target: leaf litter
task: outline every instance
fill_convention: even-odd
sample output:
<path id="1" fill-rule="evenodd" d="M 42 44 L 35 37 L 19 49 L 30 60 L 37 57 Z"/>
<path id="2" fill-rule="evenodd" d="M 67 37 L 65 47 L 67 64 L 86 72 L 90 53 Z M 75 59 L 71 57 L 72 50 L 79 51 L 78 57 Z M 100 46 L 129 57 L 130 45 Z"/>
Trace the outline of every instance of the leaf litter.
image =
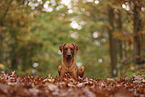
<path id="1" fill-rule="evenodd" d="M 0 75 L 0 97 L 45 97 L 145 97 L 145 76 L 143 75 L 130 78 L 126 79 L 124 78 L 114 79 L 108 78 L 104 80 L 100 79 L 87 78 L 87 77 L 83 79 L 81 78 L 75 79 L 67 77 L 66 77 L 62 79 L 50 77 L 52 76 L 49 73 L 48 77 L 28 76 L 19 76 L 15 75 L 15 71 L 9 74 L 5 74 L 3 70 Z"/>

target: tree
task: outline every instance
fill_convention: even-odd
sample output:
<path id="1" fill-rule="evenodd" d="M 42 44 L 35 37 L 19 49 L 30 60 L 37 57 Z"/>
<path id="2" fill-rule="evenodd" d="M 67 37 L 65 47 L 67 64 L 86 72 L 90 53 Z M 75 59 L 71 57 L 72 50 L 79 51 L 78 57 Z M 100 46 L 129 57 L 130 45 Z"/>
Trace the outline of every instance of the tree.
<path id="1" fill-rule="evenodd" d="M 111 66 L 111 73 L 113 77 L 117 75 L 117 71 L 116 67 L 117 63 L 117 51 L 116 44 L 116 40 L 113 35 L 112 33 L 114 32 L 114 12 L 113 14 L 114 9 L 113 8 L 109 6 L 108 11 L 108 20 L 109 24 L 108 31 L 109 38 L 110 48 L 110 52 Z"/>
<path id="2" fill-rule="evenodd" d="M 141 48 L 140 50 L 141 45 L 140 40 L 140 36 L 139 32 L 141 31 L 141 20 L 139 14 L 140 16 L 140 13 L 142 5 L 140 0 L 134 0 L 136 1 L 133 0 L 134 7 L 133 10 L 133 19 L 134 25 L 133 23 L 134 31 L 133 29 L 134 37 L 134 63 L 137 64 L 140 60 L 141 55 L 140 57 L 141 53 L 140 55 L 141 52 Z"/>

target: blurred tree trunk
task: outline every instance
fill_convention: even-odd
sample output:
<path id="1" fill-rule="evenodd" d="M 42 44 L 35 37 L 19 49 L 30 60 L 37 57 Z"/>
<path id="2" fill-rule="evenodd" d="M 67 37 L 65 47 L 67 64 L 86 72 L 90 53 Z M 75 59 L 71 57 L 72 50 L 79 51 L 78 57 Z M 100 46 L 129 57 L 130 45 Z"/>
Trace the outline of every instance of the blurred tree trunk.
<path id="1" fill-rule="evenodd" d="M 19 52 L 16 52 L 17 46 L 16 48 L 17 41 L 16 36 L 13 34 L 12 34 L 14 38 L 14 42 L 15 40 L 14 44 L 11 45 L 12 50 L 11 53 L 11 57 L 10 55 L 11 59 L 11 69 L 15 70 L 16 68 L 17 70 L 18 62 L 17 53 Z M 13 33 L 14 33 L 14 32 L 13 31 Z"/>
<path id="2" fill-rule="evenodd" d="M 137 64 L 140 58 L 140 37 L 139 33 L 141 25 L 141 20 L 139 15 L 140 13 L 141 8 L 140 4 L 140 0 L 136 0 L 132 3 L 134 3 L 133 16 L 133 20 L 134 24 L 133 25 L 134 29 L 133 33 L 134 31 L 134 64 Z"/>
<path id="3" fill-rule="evenodd" d="M 121 65 L 123 54 L 123 50 L 122 45 L 123 47 L 123 41 L 119 39 L 115 39 L 117 40 L 117 45 L 116 43 L 117 47 L 117 57 L 120 64 L 119 63 L 118 72 L 118 77 L 121 77 Z M 122 19 L 121 12 L 118 8 L 117 18 L 116 22 L 117 26 L 117 29 L 118 33 L 122 33 Z"/>
<path id="4" fill-rule="evenodd" d="M 4 32 L 0 31 L 0 63 L 2 63 L 3 59 L 3 33 Z M 0 27 L 4 26 L 3 25 L 1 20 L 0 23 Z"/>
<path id="5" fill-rule="evenodd" d="M 0 27 L 3 27 L 4 25 L 4 20 L 9 10 L 11 4 L 13 0 L 8 1 L 4 2 L 7 4 L 3 6 L 6 6 L 6 9 L 3 10 L 5 10 L 4 13 L 1 14 L 3 14 L 0 18 Z M 3 57 L 4 53 L 3 41 L 4 39 L 4 34 L 1 29 L 0 36 L 0 63 L 3 63 L 4 59 Z M 0 2 L 1 4 L 3 1 Z"/>
<path id="6" fill-rule="evenodd" d="M 108 31 L 109 36 L 110 50 L 111 65 L 111 71 L 112 77 L 115 77 L 117 75 L 117 71 L 116 67 L 117 63 L 117 51 L 116 44 L 116 40 L 113 36 L 114 26 L 114 12 L 113 14 L 114 9 L 110 7 L 108 7 L 108 20 L 109 24 Z"/>
<path id="7" fill-rule="evenodd" d="M 117 23 L 117 27 L 119 31 L 120 34 L 122 30 L 122 23 L 121 16 L 121 12 L 122 11 L 118 10 L 118 16 Z M 118 47 L 119 61 L 121 61 L 123 56 L 122 50 L 123 52 L 122 45 L 122 41 L 118 39 L 117 43 L 118 41 Z"/>
<path id="8" fill-rule="evenodd" d="M 11 69 L 13 70 L 17 69 L 17 60 L 16 56 L 12 58 L 11 63 Z"/>
<path id="9" fill-rule="evenodd" d="M 0 63 L 2 63 L 3 59 L 3 50 L 2 43 L 3 41 L 2 32 L 0 32 Z"/>

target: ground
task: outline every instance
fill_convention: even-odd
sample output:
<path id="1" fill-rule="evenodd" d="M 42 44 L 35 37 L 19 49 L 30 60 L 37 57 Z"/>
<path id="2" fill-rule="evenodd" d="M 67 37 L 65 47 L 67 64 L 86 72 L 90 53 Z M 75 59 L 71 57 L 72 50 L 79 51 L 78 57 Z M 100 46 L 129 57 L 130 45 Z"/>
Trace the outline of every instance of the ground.
<path id="1" fill-rule="evenodd" d="M 67 77 L 62 79 L 50 77 L 52 76 L 49 73 L 48 77 L 28 76 L 27 77 L 23 76 L 19 76 L 15 75 L 15 72 L 9 73 L 11 74 L 6 74 L 2 71 L 1 75 L 0 76 L 0 97 L 145 97 L 145 75 L 136 76 L 131 78 L 120 78 L 116 79 L 108 78 L 104 80 L 102 79 L 84 78 L 85 79 L 80 78 L 76 79 L 70 78 Z"/>

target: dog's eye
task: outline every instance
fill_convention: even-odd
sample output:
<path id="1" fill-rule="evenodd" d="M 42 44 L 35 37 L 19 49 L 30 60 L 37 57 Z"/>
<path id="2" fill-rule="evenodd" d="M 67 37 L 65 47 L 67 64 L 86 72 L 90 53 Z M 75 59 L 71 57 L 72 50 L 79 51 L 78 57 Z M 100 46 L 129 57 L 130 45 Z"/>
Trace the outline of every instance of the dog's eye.
<path id="1" fill-rule="evenodd" d="M 75 49 L 71 48 L 72 51 Z"/>
<path id="2" fill-rule="evenodd" d="M 67 50 L 67 48 L 63 49 L 66 50 Z"/>

